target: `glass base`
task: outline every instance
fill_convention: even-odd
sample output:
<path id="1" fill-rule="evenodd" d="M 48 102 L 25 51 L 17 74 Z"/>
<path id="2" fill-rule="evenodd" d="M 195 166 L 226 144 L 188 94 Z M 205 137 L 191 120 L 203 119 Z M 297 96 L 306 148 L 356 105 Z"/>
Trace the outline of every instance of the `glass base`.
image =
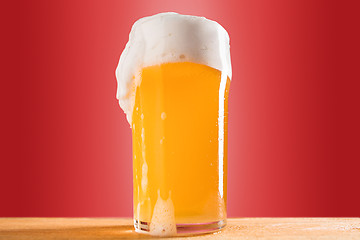
<path id="1" fill-rule="evenodd" d="M 176 236 L 192 235 L 209 233 L 217 231 L 225 227 L 227 223 L 226 218 L 225 220 L 221 220 L 216 222 L 201 223 L 183 224 L 176 224 L 177 233 Z M 135 219 L 134 218 L 134 223 L 135 231 L 139 233 L 145 234 L 149 234 L 151 235 L 149 231 L 149 227 L 150 223 L 148 222 L 139 221 Z"/>

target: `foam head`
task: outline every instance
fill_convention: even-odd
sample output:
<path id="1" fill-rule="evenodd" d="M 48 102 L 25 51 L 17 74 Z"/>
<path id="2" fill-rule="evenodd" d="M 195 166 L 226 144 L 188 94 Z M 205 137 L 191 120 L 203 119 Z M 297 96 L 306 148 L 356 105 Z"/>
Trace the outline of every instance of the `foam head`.
<path id="1" fill-rule="evenodd" d="M 229 35 L 221 25 L 214 21 L 201 17 L 171 13 L 162 13 L 142 18 L 135 22 L 132 28 L 129 36 L 129 40 L 122 53 L 116 71 L 116 76 L 118 84 L 117 95 L 120 106 L 126 114 L 130 125 L 134 103 L 136 86 L 140 83 L 141 79 L 139 75 L 142 68 L 169 62 L 192 62 L 206 65 L 219 70 L 231 79 L 232 74 L 230 56 Z"/>

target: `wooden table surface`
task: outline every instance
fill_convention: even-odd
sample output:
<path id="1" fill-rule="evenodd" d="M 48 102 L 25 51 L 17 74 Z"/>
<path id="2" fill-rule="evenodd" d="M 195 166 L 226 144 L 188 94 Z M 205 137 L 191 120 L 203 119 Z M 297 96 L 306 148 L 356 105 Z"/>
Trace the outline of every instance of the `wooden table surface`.
<path id="1" fill-rule="evenodd" d="M 228 224 L 226 228 L 216 233 L 190 237 L 176 238 L 171 239 L 189 239 L 193 240 L 200 239 L 300 239 L 352 239 L 360 240 L 360 218 L 237 218 L 235 219 L 228 219 Z M 148 238 L 155 239 L 148 236 L 135 233 L 131 219 L 119 218 L 0 218 L 0 239 L 58 239 L 144 239 Z"/>

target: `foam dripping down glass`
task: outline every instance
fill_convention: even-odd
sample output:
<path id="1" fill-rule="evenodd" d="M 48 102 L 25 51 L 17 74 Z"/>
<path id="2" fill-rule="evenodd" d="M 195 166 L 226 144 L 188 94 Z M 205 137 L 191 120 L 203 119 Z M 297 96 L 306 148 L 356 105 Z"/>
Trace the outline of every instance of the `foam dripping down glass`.
<path id="1" fill-rule="evenodd" d="M 130 33 L 128 42 L 121 56 L 116 72 L 118 83 L 117 98 L 126 115 L 132 129 L 133 145 L 133 183 L 134 225 L 137 232 L 158 236 L 172 236 L 211 232 L 220 229 L 226 225 L 227 159 L 227 137 L 228 95 L 231 76 L 229 37 L 225 29 L 217 23 L 206 18 L 172 13 L 162 13 L 152 16 L 143 18 L 135 22 Z"/>

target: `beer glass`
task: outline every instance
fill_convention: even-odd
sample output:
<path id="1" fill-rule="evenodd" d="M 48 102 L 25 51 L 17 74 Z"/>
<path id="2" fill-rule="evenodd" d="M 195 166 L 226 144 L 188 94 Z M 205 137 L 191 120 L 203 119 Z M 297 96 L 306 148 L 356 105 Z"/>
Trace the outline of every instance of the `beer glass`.
<path id="1" fill-rule="evenodd" d="M 228 97 L 231 73 L 228 33 L 216 22 L 203 18 L 172 13 L 164 13 L 138 20 L 133 26 L 128 43 L 121 57 L 117 71 L 119 102 L 127 115 L 132 131 L 133 157 L 133 187 L 134 225 L 137 232 L 160 236 L 169 236 L 202 233 L 218 230 L 226 225 L 227 163 L 227 137 Z"/>

